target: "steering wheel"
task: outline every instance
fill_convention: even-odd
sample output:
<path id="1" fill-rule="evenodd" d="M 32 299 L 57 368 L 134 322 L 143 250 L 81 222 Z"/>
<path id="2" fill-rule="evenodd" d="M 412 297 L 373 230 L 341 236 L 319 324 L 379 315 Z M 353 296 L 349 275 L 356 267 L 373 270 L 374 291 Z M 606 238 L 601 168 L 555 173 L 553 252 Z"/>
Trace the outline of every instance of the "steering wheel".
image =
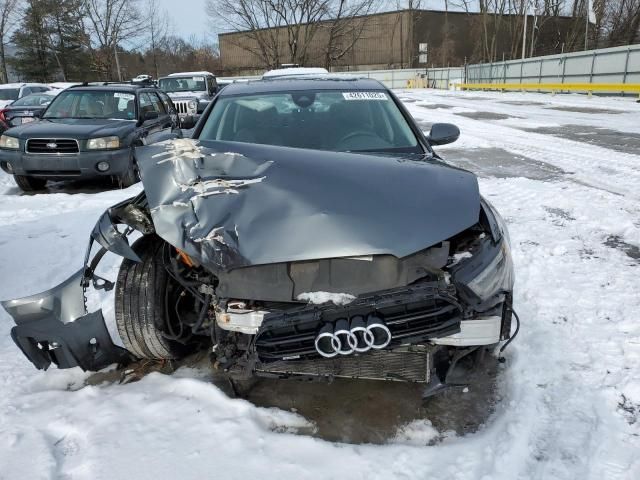
<path id="1" fill-rule="evenodd" d="M 369 137 L 369 138 L 373 137 L 377 139 L 379 139 L 379 137 L 373 133 L 369 131 L 361 130 L 357 130 L 347 134 L 340 139 L 338 143 L 340 144 L 357 137 Z"/>
<path id="2" fill-rule="evenodd" d="M 337 142 L 337 146 L 340 147 L 352 140 L 357 138 L 361 138 L 365 140 L 364 145 L 366 147 L 380 148 L 389 146 L 389 143 L 379 137 L 379 136 L 372 132 L 364 130 L 356 130 L 345 135 Z M 373 145 L 367 145 L 366 139 L 374 140 L 370 143 Z"/>

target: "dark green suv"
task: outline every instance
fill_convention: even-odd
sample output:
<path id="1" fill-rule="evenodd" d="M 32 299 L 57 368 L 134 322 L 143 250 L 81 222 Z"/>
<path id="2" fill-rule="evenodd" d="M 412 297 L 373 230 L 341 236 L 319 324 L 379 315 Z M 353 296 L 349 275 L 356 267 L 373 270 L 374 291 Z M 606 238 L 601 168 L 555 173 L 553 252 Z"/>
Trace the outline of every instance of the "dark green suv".
<path id="1" fill-rule="evenodd" d="M 0 167 L 6 172 L 13 175 L 18 186 L 24 191 L 36 191 L 44 188 L 48 180 L 60 180 L 101 177 L 110 177 L 124 187 L 132 185 L 139 179 L 134 147 L 151 143 L 178 128 L 178 115 L 170 98 L 161 90 L 152 86 L 129 84 L 85 84 L 70 88 L 60 93 L 41 115 L 39 121 L 9 129 L 0 138 Z"/>

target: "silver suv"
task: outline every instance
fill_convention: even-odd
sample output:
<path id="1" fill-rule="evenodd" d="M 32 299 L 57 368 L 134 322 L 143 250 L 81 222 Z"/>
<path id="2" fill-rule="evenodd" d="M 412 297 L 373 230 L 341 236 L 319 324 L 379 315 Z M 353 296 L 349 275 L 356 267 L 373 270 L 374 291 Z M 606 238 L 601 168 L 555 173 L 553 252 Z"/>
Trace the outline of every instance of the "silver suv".
<path id="1" fill-rule="evenodd" d="M 209 72 L 202 71 L 198 72 L 188 72 L 174 73 L 159 79 L 158 86 L 169 95 L 173 102 L 179 115 L 182 128 L 192 128 L 196 123 L 200 116 L 219 90 L 215 75 Z"/>

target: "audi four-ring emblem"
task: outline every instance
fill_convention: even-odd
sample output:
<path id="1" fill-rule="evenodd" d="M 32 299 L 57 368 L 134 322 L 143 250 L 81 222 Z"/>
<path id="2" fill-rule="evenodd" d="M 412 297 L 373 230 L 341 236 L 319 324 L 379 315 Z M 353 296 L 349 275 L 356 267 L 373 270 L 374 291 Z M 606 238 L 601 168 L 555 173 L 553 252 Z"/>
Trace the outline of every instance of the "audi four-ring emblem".
<path id="1" fill-rule="evenodd" d="M 357 352 L 361 353 L 374 349 L 382 349 L 388 346 L 392 338 L 391 332 L 382 319 L 374 315 L 369 315 L 366 319 L 362 316 L 357 315 L 349 319 L 339 319 L 333 324 L 327 323 L 320 330 L 315 340 L 316 351 L 325 358 L 330 358 L 340 355 L 348 355 Z"/>

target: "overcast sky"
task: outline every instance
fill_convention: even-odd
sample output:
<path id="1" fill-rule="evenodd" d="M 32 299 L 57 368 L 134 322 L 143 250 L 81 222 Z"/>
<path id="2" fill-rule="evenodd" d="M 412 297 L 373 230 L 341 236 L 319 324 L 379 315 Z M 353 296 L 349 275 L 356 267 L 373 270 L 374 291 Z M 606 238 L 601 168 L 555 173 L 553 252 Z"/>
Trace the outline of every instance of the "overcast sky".
<path id="1" fill-rule="evenodd" d="M 208 19 L 205 13 L 205 0 L 157 0 L 163 9 L 167 10 L 172 21 L 176 35 L 187 38 L 193 34 L 200 38 L 205 35 L 214 33 L 207 21 Z M 211 35 L 210 40 L 216 40 L 215 35 Z"/>
<path id="2" fill-rule="evenodd" d="M 209 20 L 205 12 L 205 4 L 206 0 L 157 0 L 161 7 L 167 11 L 172 21 L 175 35 L 187 38 L 194 34 L 199 38 L 206 36 L 209 41 L 217 42 L 217 32 L 213 24 Z M 429 9 L 443 10 L 444 0 L 423 0 L 420 8 Z M 377 7 L 378 10 L 393 10 L 398 7 L 398 3 L 394 0 L 379 0 Z M 405 8 L 408 0 L 402 0 L 400 3 L 400 8 Z M 461 8 L 449 5 L 450 11 L 455 11 Z"/>

